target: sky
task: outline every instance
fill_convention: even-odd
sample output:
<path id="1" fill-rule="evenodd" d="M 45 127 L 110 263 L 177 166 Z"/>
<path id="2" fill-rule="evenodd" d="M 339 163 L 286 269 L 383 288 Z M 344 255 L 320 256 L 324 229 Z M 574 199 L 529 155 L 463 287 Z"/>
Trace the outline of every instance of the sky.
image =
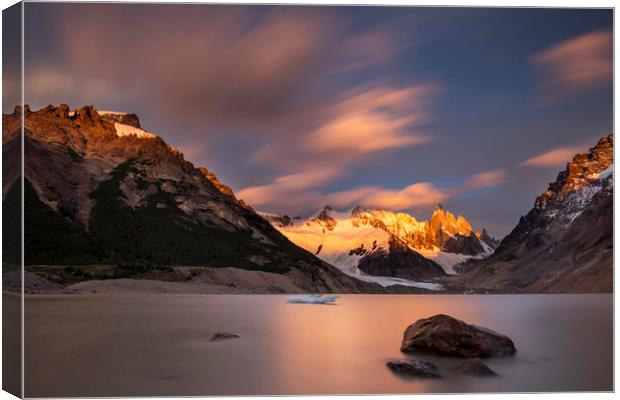
<path id="1" fill-rule="evenodd" d="M 437 203 L 500 238 L 507 234 L 575 153 L 585 151 L 613 129 L 612 11 L 582 9 L 260 6 L 25 3 L 25 101 L 35 110 L 48 104 L 93 105 L 98 109 L 138 113 L 144 129 L 157 133 L 197 166 L 205 166 L 257 210 L 305 216 L 327 205 L 344 211 L 357 205 L 409 212 L 420 220 L 428 218 Z M 12 111 L 12 105 L 4 104 L 4 112 Z"/>

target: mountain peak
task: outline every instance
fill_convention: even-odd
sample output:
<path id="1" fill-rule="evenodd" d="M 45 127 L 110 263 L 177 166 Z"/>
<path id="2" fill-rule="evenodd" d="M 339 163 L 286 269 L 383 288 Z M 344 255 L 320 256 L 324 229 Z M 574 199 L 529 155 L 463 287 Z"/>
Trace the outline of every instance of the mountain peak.
<path id="1" fill-rule="evenodd" d="M 568 193 L 575 191 L 601 179 L 600 174 L 610 167 L 613 162 L 613 133 L 610 134 L 601 138 L 594 147 L 590 148 L 587 153 L 581 153 L 574 156 L 571 162 L 568 163 L 566 169 L 560 172 L 555 182 L 550 183 L 548 189 L 535 200 L 535 208 L 544 209 L 547 205 L 552 204 L 563 198 Z"/>
<path id="2" fill-rule="evenodd" d="M 338 223 L 336 219 L 332 215 L 334 210 L 331 206 L 325 205 L 321 211 L 314 217 L 307 222 L 307 224 L 318 223 L 323 229 L 333 230 Z"/>

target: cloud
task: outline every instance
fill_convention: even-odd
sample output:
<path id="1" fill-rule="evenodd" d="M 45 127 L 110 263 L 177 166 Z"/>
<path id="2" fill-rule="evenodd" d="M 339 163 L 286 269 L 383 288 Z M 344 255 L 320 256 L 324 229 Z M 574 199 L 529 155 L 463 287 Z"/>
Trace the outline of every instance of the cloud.
<path id="1" fill-rule="evenodd" d="M 179 121 L 196 131 L 237 125 L 255 130 L 255 134 L 274 134 L 298 126 L 300 120 L 318 118 L 325 109 L 324 103 L 334 98 L 334 90 L 325 81 L 334 75 L 379 65 L 394 59 L 406 45 L 406 40 L 388 32 L 381 26 L 353 32 L 348 18 L 327 8 L 278 6 L 274 7 L 158 4 L 152 6 L 120 4 L 73 4 L 69 6 L 54 4 L 37 4 L 32 7 L 31 18 L 38 20 L 46 16 L 53 24 L 29 24 L 30 29 L 43 29 L 28 36 L 26 55 L 27 97 L 31 103 L 41 105 L 58 102 L 58 92 L 69 101 L 114 107 L 148 102 L 150 111 L 163 121 Z"/>
<path id="2" fill-rule="evenodd" d="M 535 68 L 541 83 L 539 103 L 544 105 L 568 100 L 590 91 L 604 87 L 611 87 L 613 75 L 613 39 L 611 30 L 601 30 L 582 35 L 559 43 L 532 56 L 529 61 Z"/>
<path id="3" fill-rule="evenodd" d="M 409 185 L 401 189 L 391 189 L 378 186 L 363 186 L 352 189 L 324 194 L 315 189 L 314 183 L 323 182 L 323 178 L 330 180 L 330 175 L 296 174 L 279 178 L 268 184 L 259 186 L 242 189 L 237 194 L 239 198 L 258 208 L 267 208 L 282 213 L 295 213 L 307 207 L 319 207 L 326 205 L 342 209 L 348 208 L 358 205 L 374 208 L 381 208 L 395 210 L 399 210 L 435 204 L 442 201 L 446 198 L 446 193 L 429 183 L 417 183 Z M 302 178 L 317 179 L 319 181 L 303 181 Z"/>
<path id="4" fill-rule="evenodd" d="M 445 192 L 435 187 L 429 183 L 416 183 L 407 186 L 401 189 L 390 189 L 377 186 L 365 186 L 351 190 L 332 193 L 324 197 L 324 203 L 332 206 L 341 208 L 359 205 L 371 208 L 398 210 L 408 209 L 423 206 L 432 205 L 444 201 L 447 196 Z"/>
<path id="5" fill-rule="evenodd" d="M 442 202 L 449 198 L 454 197 L 464 192 L 499 185 L 505 181 L 505 173 L 501 170 L 493 170 L 470 176 L 462 185 L 453 188 L 441 189 L 428 182 L 414 183 L 399 189 L 388 188 L 380 186 L 365 185 L 348 190 L 324 193 L 319 190 L 322 185 L 341 176 L 332 170 L 324 169 L 298 174 L 285 176 L 275 179 L 272 183 L 243 189 L 237 193 L 239 197 L 250 204 L 259 208 L 267 208 L 271 211 L 282 213 L 297 213 L 308 207 L 317 208 L 326 205 L 341 209 L 350 208 L 357 205 L 373 208 L 394 210 L 395 211 L 420 208 Z"/>
<path id="6" fill-rule="evenodd" d="M 209 125 L 231 121 L 262 121 L 274 118 L 293 107 L 293 103 L 307 90 L 314 76 L 329 66 L 334 46 L 329 39 L 337 34 L 337 24 L 327 15 L 317 12 L 302 13 L 288 7 L 256 15 L 248 8 L 235 7 L 160 5 L 154 7 L 77 5 L 70 15 L 59 13 L 59 19 L 70 18 L 70 23 L 63 24 L 62 44 L 63 57 L 53 69 L 66 73 L 58 82 L 72 80 L 77 87 L 87 89 L 104 83 L 124 95 L 144 98 L 145 93 L 155 100 L 162 116 L 173 117 L 179 114 Z M 28 88 L 29 97 L 33 100 L 52 97 L 46 81 L 33 81 Z M 26 75 L 45 76 L 50 63 L 31 63 Z M 90 100 L 114 103 L 117 99 L 112 96 L 98 96 Z M 139 18 L 135 18 L 138 11 L 144 12 Z M 74 18 L 76 11 L 81 18 Z M 126 90 L 133 87 L 141 90 Z"/>
<path id="7" fill-rule="evenodd" d="M 333 113 L 330 119 L 323 125 L 308 136 L 305 143 L 306 147 L 315 152 L 337 152 L 339 156 L 354 157 L 377 151 L 393 148 L 413 146 L 429 141 L 430 137 L 419 134 L 414 131 L 413 127 L 428 121 L 430 117 L 427 109 L 430 97 L 435 90 L 434 85 L 423 85 L 399 89 L 388 87 L 380 87 L 367 90 L 358 90 L 345 94 L 340 102 L 332 107 Z"/>
<path id="8" fill-rule="evenodd" d="M 343 57 L 345 61 L 340 67 L 334 69 L 331 73 L 347 73 L 353 70 L 383 65 L 391 60 L 409 46 L 410 42 L 398 37 L 402 35 L 402 31 L 400 34 L 391 30 L 389 26 L 382 26 L 382 27 L 357 34 L 349 37 L 343 47 Z"/>
<path id="9" fill-rule="evenodd" d="M 429 110 L 434 95 L 438 89 L 437 84 L 424 84 L 398 88 L 385 84 L 376 84 L 369 86 L 363 86 L 347 91 L 332 103 L 328 103 L 317 124 L 306 131 L 301 127 L 295 130 L 296 140 L 292 144 L 289 136 L 274 137 L 269 143 L 256 151 L 252 158 L 254 162 L 281 165 L 301 169 L 317 165 L 329 165 L 332 169 L 343 170 L 371 154 L 386 150 L 417 146 L 433 140 L 432 136 L 420 132 L 422 126 L 433 118 Z"/>
<path id="10" fill-rule="evenodd" d="M 462 191 L 479 189 L 498 185 L 503 183 L 506 179 L 506 173 L 502 170 L 497 170 L 487 171 L 482 173 L 476 174 L 469 177 L 461 189 Z"/>
<path id="11" fill-rule="evenodd" d="M 291 171 L 302 171 L 276 178 L 268 184 L 244 188 L 238 194 L 240 198 L 257 207 L 267 206 L 278 212 L 298 212 L 300 207 L 315 206 L 326 204 L 341 208 L 361 204 L 369 207 L 401 209 L 436 203 L 444 199 L 445 194 L 428 183 L 416 183 L 400 189 L 392 189 L 368 185 L 344 191 L 324 193 L 320 190 L 326 184 L 347 176 L 349 168 L 370 156 L 384 151 L 416 146 L 429 142 L 434 138 L 421 132 L 421 127 L 432 119 L 430 108 L 434 95 L 438 89 L 438 84 L 421 84 L 397 88 L 385 83 L 375 83 L 349 90 L 327 106 L 316 125 L 306 130 L 300 128 L 295 131 L 295 142 L 291 141 L 289 136 L 276 136 L 271 138 L 270 143 L 259 149 L 251 159 L 256 163 L 276 166 Z"/>
<path id="12" fill-rule="evenodd" d="M 279 177 L 267 184 L 245 188 L 237 192 L 237 196 L 250 204 L 258 206 L 270 204 L 272 205 L 295 204 L 313 204 L 319 201 L 320 195 L 312 189 L 330 181 L 337 177 L 337 173 L 330 169 L 317 169 L 309 171 L 287 175 Z M 299 201 L 303 198 L 303 202 Z"/>
<path id="13" fill-rule="evenodd" d="M 522 166 L 535 167 L 541 167 L 545 168 L 550 167 L 558 167 L 565 166 L 574 156 L 576 154 L 584 150 L 583 146 L 563 146 L 561 147 L 557 147 L 532 157 L 521 163 Z"/>

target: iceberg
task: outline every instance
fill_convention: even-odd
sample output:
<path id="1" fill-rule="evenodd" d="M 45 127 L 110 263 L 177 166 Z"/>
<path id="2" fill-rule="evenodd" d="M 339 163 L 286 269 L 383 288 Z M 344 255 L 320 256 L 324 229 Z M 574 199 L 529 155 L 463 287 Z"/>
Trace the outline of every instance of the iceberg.
<path id="1" fill-rule="evenodd" d="M 310 294 L 305 295 L 293 295 L 287 297 L 287 303 L 295 303 L 300 304 L 298 303 L 313 304 L 321 304 L 334 303 L 338 297 L 337 295 L 332 295 Z"/>

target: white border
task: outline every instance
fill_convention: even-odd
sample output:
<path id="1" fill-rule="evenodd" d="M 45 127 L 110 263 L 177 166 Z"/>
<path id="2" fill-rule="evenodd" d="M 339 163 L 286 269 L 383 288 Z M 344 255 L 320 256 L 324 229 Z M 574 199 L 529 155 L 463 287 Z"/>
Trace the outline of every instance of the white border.
<path id="1" fill-rule="evenodd" d="M 312 0 L 311 4 L 322 5 L 365 5 L 388 6 L 392 5 L 407 6 L 425 6 L 498 7 L 547 7 L 570 8 L 615 8 L 615 2 L 607 0 L 525 0 L 520 1 L 498 0 L 478 0 L 474 2 L 465 0 L 426 0 L 422 2 L 407 0 L 385 0 L 365 1 L 339 0 L 334 1 L 326 0 Z M 504 399 L 547 399 L 554 400 L 601 399 L 615 398 L 615 393 L 597 393 L 587 392 L 582 393 L 508 394 L 468 394 L 448 395 L 455 399 L 476 399 L 482 397 L 489 400 Z M 412 399 L 427 400 L 446 395 L 377 395 L 372 398 L 383 400 L 399 400 Z M 241 2 L 221 1 L 193 1 L 133 0 L 132 3 L 171 3 L 236 4 Z M 321 400 L 339 400 L 362 399 L 369 396 L 302 396 L 306 398 Z M 295 399 L 291 396 L 267 397 L 247 396 L 245 397 L 209 397 L 209 399 L 223 400 L 236 399 Z M 620 221 L 620 217 L 615 211 L 618 202 L 614 200 L 614 248 L 617 248 L 620 241 L 615 234 L 615 227 Z M 615 365 L 618 358 L 618 352 L 614 341 L 614 387 L 620 375 Z M 269 4 L 308 4 L 310 3 L 298 0 L 278 1 L 271 0 Z M 618 66 L 615 62 L 615 52 L 618 35 L 618 31 L 614 29 L 614 78 L 618 70 Z M 618 332 L 618 320 L 616 316 L 616 299 L 614 293 L 614 332 Z M 16 3 L 11 0 L 0 0 L 2 10 Z M 16 399 L 15 397 L 5 392 L 0 391 L 0 400 Z M 620 107 L 614 102 L 614 132 L 618 131 L 615 117 Z M 184 397 L 149 397 L 156 400 L 185 399 Z M 245 0 L 243 4 L 265 4 L 265 1 L 255 0 Z M 22 56 L 24 49 L 24 31 L 23 21 L 24 11 L 22 5 Z M 614 273 L 614 287 L 618 287 L 619 281 L 618 274 Z M 618 82 L 614 79 L 614 100 L 618 87 Z M 21 94 L 23 104 L 24 88 L 24 83 L 22 79 Z M 64 2 L 96 2 L 91 0 L 76 1 L 71 0 Z M 616 270 L 617 261 L 614 256 L 614 272 Z M 22 359 L 23 361 L 24 343 L 22 339 Z M 616 16 L 614 10 L 614 28 L 616 25 Z M 22 315 L 22 331 L 25 326 Z M 22 389 L 23 385 L 23 362 L 22 364 Z M 22 77 L 24 72 L 24 66 L 22 61 Z M 23 254 L 23 234 L 22 236 L 22 256 Z M 22 132 L 22 149 L 23 147 L 23 130 Z M 23 276 L 22 278 L 22 294 L 23 292 Z M 22 313 L 24 306 L 22 297 Z M 0 28 L 0 42 L 2 34 Z M 23 170 L 23 156 L 22 158 L 22 172 Z M 614 199 L 616 194 L 614 185 Z M 113 3 L 118 1 L 107 1 Z M 0 307 L 2 302 L 0 297 Z M 0 54 L 0 63 L 2 59 Z"/>

